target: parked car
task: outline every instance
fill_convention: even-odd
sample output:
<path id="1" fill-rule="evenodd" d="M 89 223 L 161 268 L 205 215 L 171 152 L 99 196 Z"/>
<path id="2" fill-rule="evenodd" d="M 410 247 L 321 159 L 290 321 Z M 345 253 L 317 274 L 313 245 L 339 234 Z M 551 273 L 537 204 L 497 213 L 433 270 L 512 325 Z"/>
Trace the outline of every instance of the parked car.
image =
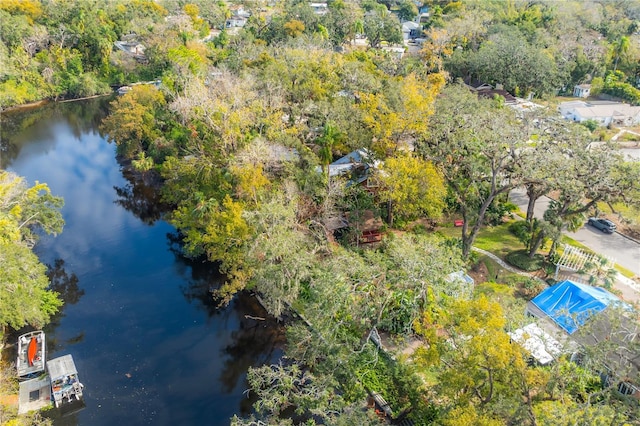
<path id="1" fill-rule="evenodd" d="M 598 218 L 588 218 L 588 224 L 606 233 L 613 233 L 616 229 L 616 225 L 612 222 L 606 219 Z"/>

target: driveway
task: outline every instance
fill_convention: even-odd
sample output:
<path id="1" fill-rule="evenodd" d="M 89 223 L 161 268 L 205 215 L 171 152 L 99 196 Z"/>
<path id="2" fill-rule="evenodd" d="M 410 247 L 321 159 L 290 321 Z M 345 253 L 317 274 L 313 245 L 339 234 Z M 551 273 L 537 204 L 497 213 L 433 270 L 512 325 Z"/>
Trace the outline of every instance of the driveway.
<path id="1" fill-rule="evenodd" d="M 585 225 L 575 233 L 567 232 L 566 235 L 585 245 L 595 252 L 612 259 L 617 263 L 622 266 L 640 276 L 640 244 L 634 241 L 630 240 L 618 233 L 610 234 L 606 234 L 590 226 Z M 521 210 L 526 211 L 528 200 L 525 189 L 515 189 L 509 195 L 510 201 L 519 206 Z M 543 197 L 537 201 L 535 209 L 535 216 L 541 218 L 548 206 L 550 200 L 547 197 Z"/>

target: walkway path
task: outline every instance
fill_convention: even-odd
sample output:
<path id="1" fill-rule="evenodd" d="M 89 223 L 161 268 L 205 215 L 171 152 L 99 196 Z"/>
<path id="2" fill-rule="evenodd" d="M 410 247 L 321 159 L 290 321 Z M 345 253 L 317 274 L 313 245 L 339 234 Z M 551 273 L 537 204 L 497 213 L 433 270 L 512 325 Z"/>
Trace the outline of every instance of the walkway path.
<path id="1" fill-rule="evenodd" d="M 625 133 L 629 133 L 638 136 L 640 136 L 640 134 L 630 130 L 622 129 L 615 135 L 610 139 L 613 141 L 615 141 L 621 136 Z"/>
<path id="2" fill-rule="evenodd" d="M 547 285 L 545 281 L 527 272 L 516 269 L 512 267 L 505 262 L 500 258 L 494 254 L 490 252 L 476 247 L 472 247 L 472 250 L 483 254 L 489 257 L 497 263 L 503 268 L 513 273 L 535 279 Z"/>

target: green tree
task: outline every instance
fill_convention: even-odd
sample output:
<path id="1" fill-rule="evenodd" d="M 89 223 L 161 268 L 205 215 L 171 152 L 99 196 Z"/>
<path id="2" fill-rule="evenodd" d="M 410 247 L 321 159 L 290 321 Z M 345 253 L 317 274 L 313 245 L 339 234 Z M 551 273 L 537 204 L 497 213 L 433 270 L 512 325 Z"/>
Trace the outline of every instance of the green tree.
<path id="1" fill-rule="evenodd" d="M 614 60 L 613 69 L 615 73 L 617 69 L 619 61 L 623 56 L 627 54 L 631 45 L 630 40 L 627 36 L 621 36 L 613 43 L 611 47 L 612 51 L 612 56 Z"/>
<path id="2" fill-rule="evenodd" d="M 241 419 L 235 416 L 231 421 L 232 426 L 247 426 L 259 424 L 267 424 L 272 422 L 282 425 L 290 424 L 288 419 L 281 419 L 282 413 L 289 409 L 293 409 L 300 414 L 313 415 L 324 424 L 331 425 L 347 425 L 356 424 L 366 426 L 381 425 L 380 421 L 370 410 L 364 411 L 356 404 L 348 404 L 335 389 L 338 385 L 335 379 L 328 375 L 315 375 L 294 363 L 286 366 L 280 365 L 265 366 L 258 368 L 250 368 L 248 374 L 248 381 L 252 391 L 258 396 L 258 400 L 254 405 L 261 421 L 254 419 Z"/>
<path id="3" fill-rule="evenodd" d="M 413 21 L 418 14 L 418 9 L 414 2 L 410 0 L 405 0 L 400 3 L 397 10 L 399 21 Z"/>
<path id="4" fill-rule="evenodd" d="M 417 144 L 418 153 L 439 167 L 459 207 L 464 221 L 462 229 L 462 239 L 463 255 L 468 256 L 477 234 L 484 222 L 488 209 L 500 194 L 506 194 L 523 181 L 520 157 L 524 151 L 524 145 L 527 131 L 515 117 L 512 111 L 502 109 L 496 110 L 490 100 L 481 100 L 464 87 L 455 85 L 444 89 L 441 97 L 436 101 L 435 112 L 429 122 L 430 132 L 427 138 Z"/>
<path id="5" fill-rule="evenodd" d="M 185 254 L 194 257 L 206 255 L 208 260 L 215 262 L 220 262 L 220 271 L 228 276 L 228 282 L 216 293 L 222 302 L 228 303 L 236 292 L 244 288 L 250 273 L 245 268 L 245 245 L 250 237 L 252 231 L 243 216 L 243 206 L 227 195 L 220 201 L 214 198 L 207 198 L 201 193 L 195 193 L 192 200 L 183 202 L 171 215 L 171 222 L 180 230 L 183 236 Z"/>
<path id="6" fill-rule="evenodd" d="M 591 146 L 587 147 L 590 143 L 588 138 L 583 137 L 578 133 L 565 135 L 567 146 L 563 160 L 564 167 L 557 169 L 555 173 L 557 197 L 549 203 L 549 207 L 544 214 L 544 219 L 554 231 L 552 237 L 555 243 L 561 235 L 564 227 L 574 231 L 580 228 L 584 223 L 584 215 L 595 208 L 599 202 L 613 203 L 619 201 L 632 202 L 637 194 L 638 182 L 640 178 L 640 168 L 626 164 L 612 146 L 606 145 L 595 147 Z M 541 231 L 535 238 L 542 239 L 551 235 Z M 539 242 L 535 241 L 532 246 L 537 246 Z M 554 243 L 550 255 L 555 249 Z"/>
<path id="7" fill-rule="evenodd" d="M 32 231 L 38 229 L 50 234 L 56 235 L 62 231 L 64 221 L 59 211 L 63 204 L 63 200 L 59 197 L 53 196 L 46 184 L 37 182 L 34 186 L 28 187 L 24 179 L 12 173 L 0 169 L 0 241 L 21 244 L 29 248 L 33 247 L 37 240 L 37 234 Z"/>
<path id="8" fill-rule="evenodd" d="M 533 91 L 538 95 L 553 93 L 560 85 L 560 73 L 552 55 L 541 48 L 530 44 L 517 30 L 510 29 L 494 35 L 480 47 L 480 49 L 469 58 L 470 72 L 481 80 L 491 84 L 502 84 L 506 90 L 517 95 L 524 96 Z"/>
<path id="9" fill-rule="evenodd" d="M 397 17 L 386 10 L 386 8 L 382 8 L 381 10 L 377 10 L 373 13 L 366 15 L 364 19 L 363 26 L 364 33 L 366 36 L 371 47 L 379 47 L 381 42 L 386 40 L 389 44 L 402 43 L 402 36 L 400 24 Z"/>
<path id="10" fill-rule="evenodd" d="M 246 219 L 254 233 L 252 239 L 247 244 L 246 262 L 252 274 L 249 284 L 262 295 L 267 311 L 276 316 L 280 316 L 288 306 L 297 300 L 303 284 L 309 279 L 312 272 L 314 244 L 308 233 L 304 232 L 296 217 L 297 198 L 282 194 L 275 194 L 272 199 L 262 204 L 254 211 L 245 213 Z"/>
<path id="11" fill-rule="evenodd" d="M 0 262 L 2 266 L 0 270 L 0 279 L 3 284 L 0 290 L 0 323 L 4 336 L 4 331 L 7 326 L 17 330 L 27 325 L 40 328 L 49 322 L 50 317 L 57 312 L 62 304 L 58 294 L 48 289 L 49 281 L 46 275 L 46 268 L 29 248 L 21 244 L 0 241 Z"/>
<path id="12" fill-rule="evenodd" d="M 475 424 L 498 425 L 510 418 L 517 419 L 519 411 L 529 412 L 525 416 L 530 423 L 534 417 L 531 411 L 532 395 L 540 391 L 538 378 L 528 370 L 523 351 L 518 345 L 512 343 L 510 337 L 505 331 L 505 319 L 501 305 L 482 296 L 472 300 L 450 300 L 433 312 L 428 310 L 417 329 L 426 339 L 426 346 L 417 350 L 417 359 L 424 367 L 435 364 L 438 377 L 437 394 L 446 398 L 444 404 L 448 405 L 443 424 Z"/>
<path id="13" fill-rule="evenodd" d="M 165 103 L 163 94 L 152 85 L 137 85 L 131 91 L 111 103 L 112 113 L 102 122 L 101 129 L 108 134 L 109 140 L 115 142 L 118 148 L 118 152 L 126 157 L 131 158 L 148 149 L 155 140 L 161 136 L 159 125 L 156 117 L 161 111 Z"/>
<path id="14" fill-rule="evenodd" d="M 62 199 L 51 195 L 49 189 L 45 184 L 37 183 L 29 188 L 23 179 L 7 171 L 0 171 L 0 266 L 0 283 L 0 324 L 3 334 L 7 326 L 16 329 L 29 325 L 39 328 L 48 322 L 51 315 L 57 312 L 62 303 L 57 294 L 49 289 L 49 281 L 46 275 L 46 268 L 31 250 L 37 238 L 36 229 L 51 234 L 60 233 L 64 222 L 58 209 L 63 205 Z"/>

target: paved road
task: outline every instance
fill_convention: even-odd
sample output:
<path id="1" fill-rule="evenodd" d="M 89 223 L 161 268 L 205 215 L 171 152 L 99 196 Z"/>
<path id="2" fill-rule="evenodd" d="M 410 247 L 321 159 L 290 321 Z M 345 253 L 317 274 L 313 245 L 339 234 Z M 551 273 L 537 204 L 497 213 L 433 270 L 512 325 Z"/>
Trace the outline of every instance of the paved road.
<path id="1" fill-rule="evenodd" d="M 640 244 L 628 239 L 621 235 L 616 233 L 612 234 L 605 234 L 594 228 L 586 225 L 574 233 L 567 232 L 567 235 L 585 245 L 595 252 L 610 258 L 620 265 L 632 271 L 637 275 L 640 275 Z M 511 202 L 517 205 L 524 211 L 526 211 L 528 200 L 524 189 L 512 190 L 509 197 Z M 543 197 L 536 202 L 535 213 L 535 217 L 541 217 L 548 207 L 549 201 L 548 197 Z"/>
<path id="2" fill-rule="evenodd" d="M 640 161 L 640 149 L 636 148 L 626 148 L 618 150 L 623 153 L 628 160 Z"/>

